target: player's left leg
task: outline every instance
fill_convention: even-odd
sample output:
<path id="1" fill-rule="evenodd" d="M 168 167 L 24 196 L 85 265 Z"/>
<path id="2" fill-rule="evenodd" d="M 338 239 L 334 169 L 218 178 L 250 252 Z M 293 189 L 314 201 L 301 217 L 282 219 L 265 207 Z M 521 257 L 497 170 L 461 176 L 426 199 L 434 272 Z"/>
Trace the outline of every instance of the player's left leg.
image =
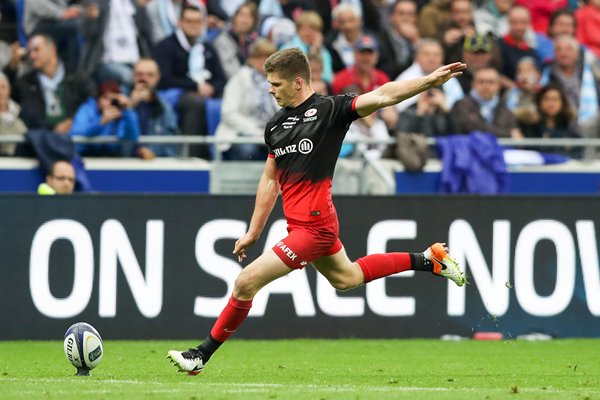
<path id="1" fill-rule="evenodd" d="M 397 273 L 409 270 L 428 271 L 434 274 L 449 278 L 459 286 L 464 284 L 465 280 L 457 264 L 449 255 L 445 246 L 437 242 L 422 253 L 415 253 L 397 252 L 367 255 L 353 262 L 349 260 L 343 247 L 334 254 L 321 257 L 312 263 L 319 272 L 324 275 L 337 290 L 348 290 L 370 281 Z"/>

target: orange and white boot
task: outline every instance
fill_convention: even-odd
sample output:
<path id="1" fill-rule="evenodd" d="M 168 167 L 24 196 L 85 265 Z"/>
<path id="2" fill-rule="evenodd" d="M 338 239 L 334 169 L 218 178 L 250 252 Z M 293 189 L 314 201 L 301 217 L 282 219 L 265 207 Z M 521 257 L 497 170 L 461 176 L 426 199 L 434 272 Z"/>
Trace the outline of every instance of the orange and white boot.
<path id="1" fill-rule="evenodd" d="M 466 280 L 456 261 L 448 254 L 448 247 L 443 243 L 434 243 L 422 254 L 433 263 L 433 273 L 437 275 L 445 277 L 451 280 L 459 286 L 463 286 L 465 284 Z"/>

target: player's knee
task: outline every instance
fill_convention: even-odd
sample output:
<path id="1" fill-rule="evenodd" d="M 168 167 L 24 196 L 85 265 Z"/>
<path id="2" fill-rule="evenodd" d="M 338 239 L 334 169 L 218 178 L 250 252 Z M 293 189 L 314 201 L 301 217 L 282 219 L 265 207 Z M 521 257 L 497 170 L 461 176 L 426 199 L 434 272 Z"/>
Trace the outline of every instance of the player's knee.
<path id="1" fill-rule="evenodd" d="M 345 291 L 350 290 L 359 286 L 363 283 L 364 279 L 362 272 L 359 267 L 354 268 L 350 268 L 346 269 L 344 273 L 336 276 L 329 277 L 329 280 L 332 286 L 337 290 L 341 291 Z"/>
<path id="2" fill-rule="evenodd" d="M 243 270 L 236 279 L 234 287 L 234 296 L 237 298 L 251 298 L 255 295 L 257 291 L 256 286 L 256 280 L 251 273 L 247 273 Z"/>
<path id="3" fill-rule="evenodd" d="M 356 285 L 349 283 L 351 282 L 345 281 L 334 281 L 329 283 L 337 290 L 340 291 L 346 291 L 354 288 Z"/>
<path id="4" fill-rule="evenodd" d="M 339 279 L 331 280 L 330 281 L 331 284 L 336 290 L 341 291 L 345 291 L 353 289 L 360 285 L 361 283 L 354 279 L 350 276 L 346 276 Z"/>

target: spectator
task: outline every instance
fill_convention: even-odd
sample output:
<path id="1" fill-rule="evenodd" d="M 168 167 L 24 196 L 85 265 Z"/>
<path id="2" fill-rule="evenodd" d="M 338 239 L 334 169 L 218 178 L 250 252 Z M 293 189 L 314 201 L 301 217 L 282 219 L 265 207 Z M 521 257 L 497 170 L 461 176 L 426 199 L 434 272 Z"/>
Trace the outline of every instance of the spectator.
<path id="1" fill-rule="evenodd" d="M 390 81 L 390 79 L 383 71 L 379 70 L 375 67 L 377 63 L 379 51 L 378 44 L 372 36 L 364 35 L 355 43 L 353 50 L 355 62 L 352 66 L 346 68 L 335 75 L 332 86 L 333 95 L 341 94 L 347 92 L 346 88 L 350 86 L 358 88 L 358 93 L 365 93 L 374 89 Z"/>
<path id="2" fill-rule="evenodd" d="M 144 136 L 156 136 L 160 135 L 173 136 L 178 134 L 177 120 L 175 112 L 173 108 L 156 90 L 160 78 L 160 74 L 157 63 L 153 59 L 143 58 L 138 61 L 134 67 L 133 76 L 134 82 L 134 86 L 130 96 L 131 103 L 130 106 L 136 111 L 140 126 L 140 134 Z M 143 159 L 151 159 L 156 156 L 161 157 L 172 157 L 176 156 L 175 146 L 171 145 L 167 145 L 152 144 L 137 147 L 137 155 Z"/>
<path id="3" fill-rule="evenodd" d="M 243 2 L 233 16 L 230 25 L 223 29 L 215 39 L 213 43 L 218 55 L 227 80 L 237 72 L 246 61 L 251 44 L 256 40 L 257 35 L 255 31 L 258 17 L 256 4 L 250 1 Z"/>
<path id="4" fill-rule="evenodd" d="M 332 86 L 332 91 L 334 95 L 351 92 L 355 92 L 359 94 L 369 92 L 386 83 L 389 82 L 389 77 L 382 71 L 375 68 L 378 60 L 378 46 L 376 41 L 372 36 L 364 35 L 356 43 L 354 47 L 354 55 L 355 61 L 354 65 L 343 70 L 336 74 Z M 397 115 L 393 107 L 387 107 L 380 110 L 380 117 L 387 125 L 391 129 L 395 128 L 397 121 Z"/>
<path id="5" fill-rule="evenodd" d="M 442 90 L 435 88 L 420 94 L 416 103 L 402 111 L 399 115 L 397 131 L 402 132 L 418 133 L 430 137 L 447 135 L 454 132 L 452 121 L 447 104 L 446 96 Z"/>
<path id="6" fill-rule="evenodd" d="M 491 35 L 478 35 L 465 39 L 462 50 L 462 61 L 469 66 L 457 79 L 462 87 L 464 93 L 470 92 L 473 78 L 473 73 L 477 70 L 484 67 L 493 67 L 498 69 L 500 56 Z"/>
<path id="7" fill-rule="evenodd" d="M 322 80 L 321 76 L 322 76 L 323 63 L 320 55 L 316 54 L 309 54 L 308 57 L 311 69 L 311 85 L 313 89 L 317 94 L 324 95 L 331 95 L 332 93 L 331 85 Z"/>
<path id="8" fill-rule="evenodd" d="M 28 37 L 37 34 L 45 34 L 51 37 L 57 45 L 59 56 L 64 61 L 67 72 L 71 72 L 76 69 L 80 54 L 79 45 L 79 32 L 80 19 L 82 8 L 76 5 L 69 5 L 70 2 L 66 0 L 28 0 L 24 2 L 24 14 L 23 18 L 24 32 Z"/>
<path id="9" fill-rule="evenodd" d="M 115 80 L 128 89 L 133 85 L 132 73 L 134 64 L 142 57 L 146 57 L 150 55 L 152 39 L 150 21 L 144 7 L 148 0 L 95 0 L 97 5 L 96 10 L 89 12 L 84 21 L 82 30 L 84 38 L 81 63 L 82 70 L 89 75 L 95 74 L 99 82 Z"/>
<path id="10" fill-rule="evenodd" d="M 473 87 L 470 93 L 463 99 L 457 102 L 452 109 L 451 114 L 453 119 L 453 123 L 457 133 L 468 134 L 475 131 L 479 131 L 491 133 L 498 137 L 521 138 L 522 134 L 518 128 L 515 118 L 508 108 L 500 101 L 500 77 L 498 71 L 492 68 L 481 68 L 474 73 Z"/>
<path id="11" fill-rule="evenodd" d="M 155 45 L 167 37 L 173 34 L 177 29 L 177 25 L 182 9 L 185 0 L 154 0 L 147 3 L 146 10 L 151 28 L 152 38 L 152 44 Z"/>
<path id="12" fill-rule="evenodd" d="M 14 87 L 14 98 L 22 107 L 21 117 L 29 129 L 45 129 L 61 134 L 66 134 L 71 129 L 72 119 L 77 109 L 88 97 L 94 94 L 94 85 L 80 73 L 66 73 L 62 61 L 58 58 L 55 44 L 49 36 L 43 35 L 35 35 L 29 39 L 28 49 L 32 70 L 18 79 Z"/>
<path id="13" fill-rule="evenodd" d="M 7 76 L 11 84 L 14 85 L 19 77 L 30 71 L 31 68 L 30 63 L 26 62 L 26 56 L 28 52 L 27 47 L 22 47 L 18 41 L 14 41 L 9 46 L 7 43 L 1 42 L 0 43 L 1 50 L 3 54 L 2 59 L 2 70 Z"/>
<path id="14" fill-rule="evenodd" d="M 12 52 L 11 45 L 7 42 L 1 39 L 0 40 L 0 71 L 4 70 L 4 68 L 8 66 L 10 63 L 12 59 Z"/>
<path id="15" fill-rule="evenodd" d="M 546 0 L 516 0 L 515 3 L 525 7 L 529 10 L 532 21 L 532 27 L 535 32 L 544 34 L 547 32 L 552 13 L 560 9 L 564 9 L 568 4 L 568 0 L 554 0 L 550 1 Z"/>
<path id="16" fill-rule="evenodd" d="M 291 41 L 296 33 L 296 28 L 294 22 L 288 18 L 280 17 L 268 17 L 262 22 L 260 30 L 261 36 L 268 39 L 278 48 L 279 48 Z"/>
<path id="17" fill-rule="evenodd" d="M 533 124 L 539 120 L 538 109 L 535 98 L 540 88 L 540 72 L 536 64 L 536 60 L 530 57 L 521 58 L 517 66 L 516 87 L 509 89 L 506 94 L 505 104 L 515 117 L 516 121 L 520 126 Z"/>
<path id="18" fill-rule="evenodd" d="M 382 140 L 389 139 L 389 132 L 385 122 L 379 116 L 377 112 L 364 117 L 360 118 L 352 122 L 346 135 L 346 139 L 354 140 L 358 140 L 362 139 L 364 141 L 354 144 L 344 143 L 341 149 L 340 157 L 362 156 L 371 159 L 380 159 L 386 150 L 388 145 L 384 143 L 378 144 L 372 144 L 364 143 L 365 139 L 369 139 Z"/>
<path id="19" fill-rule="evenodd" d="M 203 29 L 204 19 L 202 10 L 192 6 L 184 6 L 179 23 L 179 27 L 175 33 L 162 41 L 156 46 L 153 57 L 157 62 L 159 66 L 161 77 L 158 88 L 162 90 L 175 89 L 170 92 L 183 93 L 172 102 L 176 105 L 176 110 L 179 117 L 179 125 L 183 135 L 206 135 L 208 131 L 206 120 L 204 103 L 207 98 L 220 97 L 225 83 L 225 76 L 216 51 L 212 43 L 201 41 L 201 34 Z M 191 146 L 191 155 L 207 159 L 211 157 L 207 146 Z"/>
<path id="20" fill-rule="evenodd" d="M 400 80 L 412 79 L 424 76 L 432 72 L 443 65 L 443 50 L 439 42 L 433 39 L 421 39 L 417 46 L 415 60 L 413 64 L 396 78 L 397 81 Z M 448 81 L 441 87 L 445 95 L 446 103 L 446 107 L 450 109 L 456 101 L 465 97 L 459 82 L 453 79 Z M 399 114 L 417 102 L 418 95 L 400 102 L 395 108 Z"/>
<path id="21" fill-rule="evenodd" d="M 393 5 L 389 17 L 389 28 L 380 30 L 379 41 L 381 49 L 378 67 L 391 77 L 397 76 L 412 64 L 415 52 L 415 47 L 419 40 L 420 36 L 417 24 L 417 5 L 414 0 L 397 0 Z"/>
<path id="22" fill-rule="evenodd" d="M 576 32 L 576 21 L 574 13 L 567 9 L 561 9 L 554 11 L 550 17 L 548 28 L 547 35 L 539 34 L 537 35 L 536 52 L 538 59 L 542 65 L 554 61 L 554 56 L 553 39 L 563 34 L 569 35 L 574 37 Z"/>
<path id="23" fill-rule="evenodd" d="M 462 49 L 465 39 L 470 38 L 476 35 L 475 26 L 474 26 L 471 0 L 452 0 L 451 5 L 450 20 L 446 23 L 442 25 L 438 38 L 442 44 L 445 56 L 445 63 L 449 63 L 453 62 L 462 61 Z"/>
<path id="24" fill-rule="evenodd" d="M 420 11 L 418 19 L 418 24 L 420 35 L 426 38 L 436 38 L 442 25 L 450 19 L 450 12 L 451 0 L 431 0 Z"/>
<path id="25" fill-rule="evenodd" d="M 207 0 L 205 1 L 207 8 L 207 14 L 223 22 L 231 21 L 239 10 L 239 9 L 247 0 Z"/>
<path id="26" fill-rule="evenodd" d="M 483 5 L 474 10 L 474 21 L 477 32 L 481 35 L 492 35 L 496 38 L 501 38 L 508 33 L 509 29 L 508 16 L 509 11 L 513 5 L 514 0 L 484 0 Z"/>
<path id="27" fill-rule="evenodd" d="M 121 143 L 99 144 L 78 144 L 79 153 L 83 156 L 118 157 L 131 157 L 135 155 L 137 148 L 137 141 L 140 135 L 140 125 L 135 111 L 131 109 L 130 99 L 120 92 L 120 84 L 115 81 L 106 81 L 100 85 L 97 98 L 89 98 L 78 110 L 74 118 L 72 128 L 70 132 L 71 136 L 96 137 L 116 137 Z"/>
<path id="28" fill-rule="evenodd" d="M 558 83 L 563 88 L 570 106 L 577 112 L 577 120 L 580 127 L 585 124 L 595 120 L 595 118 L 598 114 L 599 100 L 598 92 L 599 88 L 598 82 L 594 76 L 592 69 L 589 65 L 583 62 L 580 57 L 580 46 L 576 39 L 571 36 L 565 35 L 561 35 L 554 39 L 555 60 L 544 68 L 542 72 L 541 84 L 545 86 L 547 83 L 552 82 Z"/>
<path id="29" fill-rule="evenodd" d="M 514 86 L 514 82 L 516 73 L 516 66 L 520 58 L 528 56 L 535 58 L 536 56 L 534 49 L 530 47 L 526 40 L 526 35 L 530 26 L 530 16 L 529 12 L 525 7 L 519 6 L 515 6 L 510 9 L 508 16 L 509 28 L 508 33 L 496 41 L 499 49 L 502 61 L 502 68 L 500 71 L 504 78 L 504 85 L 509 87 Z"/>
<path id="30" fill-rule="evenodd" d="M 595 54 L 597 58 L 600 58 L 600 0 L 590 0 L 575 12 L 575 14 L 577 21 L 577 38 L 580 43 L 586 46 Z"/>
<path id="31" fill-rule="evenodd" d="M 268 17 L 286 18 L 291 20 L 295 20 L 305 11 L 317 11 L 317 7 L 312 0 L 260 0 L 259 9 L 259 15 L 262 20 Z M 323 4 L 324 8 L 319 7 L 320 15 L 327 15 L 331 14 L 330 1 L 318 1 Z M 326 22 L 328 27 L 330 24 L 329 18 Z"/>
<path id="32" fill-rule="evenodd" d="M 24 123 L 19 116 L 21 108 L 15 101 L 10 98 L 11 90 L 10 84 L 7 77 L 4 73 L 0 72 L 0 135 L 21 135 L 25 133 L 27 129 Z M 0 156 L 12 156 L 15 152 L 16 145 L 11 143 L 0 143 Z"/>
<path id="33" fill-rule="evenodd" d="M 333 28 L 329 33 L 326 39 L 326 45 L 332 57 L 332 69 L 336 73 L 354 64 L 354 46 L 362 34 L 362 23 L 359 10 L 350 4 L 340 3 L 333 10 Z"/>
<path id="34" fill-rule="evenodd" d="M 46 176 L 45 181 L 38 186 L 38 194 L 43 195 L 66 195 L 74 193 L 76 179 L 74 167 L 70 162 L 64 160 L 60 160 L 53 163 L 50 170 Z"/>
<path id="35" fill-rule="evenodd" d="M 534 99 L 538 118 L 529 122 L 521 124 L 525 137 L 540 138 L 576 138 L 580 137 L 577 131 L 576 116 L 574 110 L 570 107 L 564 92 L 560 86 L 554 83 L 551 83 L 539 90 Z"/>
<path id="36" fill-rule="evenodd" d="M 254 137 L 261 138 L 264 134 L 264 127 L 266 123 L 275 113 L 279 108 L 269 90 L 269 85 L 262 65 L 270 55 L 276 52 L 274 45 L 266 39 L 259 39 L 251 47 L 247 63 L 230 79 L 225 87 L 221 112 L 221 120 L 216 132 L 216 138 Z M 231 160 L 265 160 L 267 155 L 266 146 L 259 144 L 248 144 L 218 145 L 219 151 L 226 151 L 225 158 Z"/>
<path id="37" fill-rule="evenodd" d="M 296 47 L 301 49 L 307 54 L 319 54 L 323 61 L 323 66 L 322 79 L 331 84 L 333 77 L 332 58 L 330 53 L 323 43 L 323 22 L 321 17 L 315 11 L 305 11 L 300 14 L 296 21 L 296 27 L 297 33 L 290 42 L 281 48 L 291 48 Z"/>

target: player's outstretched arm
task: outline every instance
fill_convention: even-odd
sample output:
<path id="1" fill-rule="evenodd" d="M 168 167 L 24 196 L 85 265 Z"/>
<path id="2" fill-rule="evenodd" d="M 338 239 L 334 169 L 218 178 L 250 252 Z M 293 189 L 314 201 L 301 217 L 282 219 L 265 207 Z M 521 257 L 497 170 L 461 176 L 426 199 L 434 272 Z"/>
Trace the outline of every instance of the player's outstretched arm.
<path id="1" fill-rule="evenodd" d="M 258 185 L 255 206 L 248 231 L 243 237 L 236 241 L 233 253 L 238 255 L 238 261 L 241 262 L 246 256 L 245 249 L 255 243 L 258 239 L 264 228 L 267 220 L 275 204 L 280 188 L 277 180 L 275 159 L 271 158 L 267 158 L 264 170 Z"/>
<path id="2" fill-rule="evenodd" d="M 382 108 L 397 104 L 406 99 L 416 95 L 433 87 L 439 86 L 446 82 L 450 79 L 459 76 L 466 69 L 466 65 L 460 62 L 456 62 L 441 67 L 424 77 L 400 81 L 395 81 L 389 82 L 370 92 L 360 95 L 356 101 L 356 109 L 360 117 L 366 116 Z"/>

